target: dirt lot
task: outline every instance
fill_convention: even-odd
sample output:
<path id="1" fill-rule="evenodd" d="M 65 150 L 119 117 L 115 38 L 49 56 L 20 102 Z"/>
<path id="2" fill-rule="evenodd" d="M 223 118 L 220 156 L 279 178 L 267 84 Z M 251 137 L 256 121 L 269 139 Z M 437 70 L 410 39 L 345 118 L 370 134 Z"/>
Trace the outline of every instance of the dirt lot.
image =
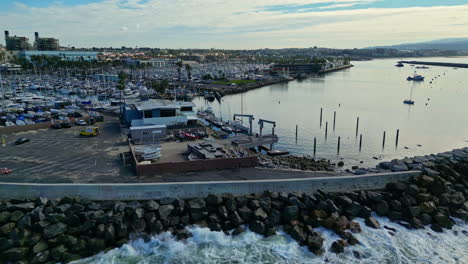
<path id="1" fill-rule="evenodd" d="M 66 129 L 44 129 L 13 134 L 8 135 L 6 147 L 0 147 L 0 167 L 7 167 L 13 170 L 12 174 L 0 175 L 0 181 L 55 183 L 77 182 L 82 183 L 105 182 L 134 182 L 133 172 L 129 169 L 124 169 L 121 160 L 121 152 L 128 151 L 128 147 L 121 137 L 118 121 L 108 117 L 104 123 L 97 123 L 102 133 L 96 137 L 80 137 L 78 132 L 84 128 L 76 126 Z M 16 138 L 28 137 L 31 141 L 22 145 L 13 145 Z"/>

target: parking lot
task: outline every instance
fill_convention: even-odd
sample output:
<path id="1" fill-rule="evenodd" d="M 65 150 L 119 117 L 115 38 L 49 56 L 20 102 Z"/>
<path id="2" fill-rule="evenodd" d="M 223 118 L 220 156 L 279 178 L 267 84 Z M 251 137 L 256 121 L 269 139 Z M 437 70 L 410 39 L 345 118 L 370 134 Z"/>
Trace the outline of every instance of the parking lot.
<path id="1" fill-rule="evenodd" d="M 0 181 L 7 182 L 65 183 L 126 182 L 136 181 L 133 171 L 129 168 L 124 168 L 122 164 L 121 152 L 128 151 L 128 146 L 121 135 L 118 121 L 113 118 L 107 118 L 105 122 L 95 124 L 100 128 L 100 134 L 96 137 L 80 137 L 79 133 L 84 127 L 75 126 L 71 128 L 57 129 L 44 129 L 7 135 L 7 147 L 0 146 L 0 168 L 6 167 L 12 169 L 12 174 L 0 175 Z M 30 139 L 30 141 L 21 145 L 14 145 L 15 140 L 23 137 Z"/>

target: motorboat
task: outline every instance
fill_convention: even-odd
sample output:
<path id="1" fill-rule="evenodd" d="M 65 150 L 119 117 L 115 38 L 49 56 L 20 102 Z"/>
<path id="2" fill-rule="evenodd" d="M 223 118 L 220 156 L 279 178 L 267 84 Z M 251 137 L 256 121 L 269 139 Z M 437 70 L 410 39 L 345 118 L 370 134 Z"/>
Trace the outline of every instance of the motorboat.
<path id="1" fill-rule="evenodd" d="M 403 104 L 414 105 L 415 102 L 413 100 L 407 99 L 403 101 L 405 103 Z"/>
<path id="2" fill-rule="evenodd" d="M 413 76 L 411 76 L 407 77 L 407 80 L 410 81 L 424 81 L 424 78 L 426 78 L 421 75 L 415 73 Z"/>
<path id="3" fill-rule="evenodd" d="M 231 127 L 227 126 L 222 126 L 221 129 L 222 130 L 228 133 L 233 133 L 233 129 Z"/>

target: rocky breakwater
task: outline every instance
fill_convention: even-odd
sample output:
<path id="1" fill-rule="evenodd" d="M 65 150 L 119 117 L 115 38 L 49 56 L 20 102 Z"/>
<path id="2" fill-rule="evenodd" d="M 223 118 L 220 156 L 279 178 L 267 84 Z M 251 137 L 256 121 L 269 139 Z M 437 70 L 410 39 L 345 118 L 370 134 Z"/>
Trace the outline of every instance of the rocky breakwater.
<path id="1" fill-rule="evenodd" d="M 59 200 L 50 200 L 42 198 L 35 200 L 12 200 L 0 202 L 0 258 L 2 263 L 46 263 L 67 262 L 92 255 L 105 250 L 119 246 L 131 239 L 138 238 L 149 239 L 149 235 L 169 231 L 178 239 L 185 239 L 191 236 L 186 226 L 195 225 L 234 235 L 241 234 L 246 226 L 252 231 L 267 236 L 275 235 L 280 227 L 300 244 L 306 246 L 315 254 L 321 254 L 325 249 L 339 254 L 347 247 L 360 243 L 354 234 L 361 231 L 361 226 L 354 219 L 359 217 L 365 219 L 365 224 L 391 234 L 396 231 L 382 226 L 371 214 L 375 212 L 379 216 L 386 217 L 408 228 L 421 228 L 428 226 L 438 233 L 453 227 L 456 217 L 468 222 L 468 160 L 464 158 L 457 160 L 452 160 L 448 157 L 439 161 L 434 161 L 433 169 L 408 181 L 388 183 L 384 190 L 327 193 L 320 190 L 313 194 L 267 192 L 236 197 L 230 194 L 212 195 L 202 198 L 184 199 L 166 198 L 148 201 L 90 201 L 66 197 Z M 332 230 L 341 237 L 332 243 L 330 248 L 323 248 L 324 237 L 317 231 L 317 227 L 324 227 Z"/>
<path id="2" fill-rule="evenodd" d="M 294 155 L 287 156 L 271 157 L 260 155 L 259 158 L 260 163 L 260 167 L 266 168 L 277 169 L 293 169 L 307 171 L 334 171 L 335 165 L 328 160 L 324 159 L 316 159 L 312 157 L 308 156 L 292 156 Z"/>

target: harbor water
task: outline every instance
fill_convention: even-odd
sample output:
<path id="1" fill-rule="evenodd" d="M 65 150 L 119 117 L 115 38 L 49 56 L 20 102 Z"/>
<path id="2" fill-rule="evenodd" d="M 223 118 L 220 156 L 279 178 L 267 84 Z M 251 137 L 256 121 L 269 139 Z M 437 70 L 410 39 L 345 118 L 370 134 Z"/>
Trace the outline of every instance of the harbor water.
<path id="1" fill-rule="evenodd" d="M 249 231 L 235 237 L 219 232 L 213 232 L 206 228 L 190 227 L 193 236 L 186 241 L 177 241 L 166 232 L 152 238 L 149 242 L 145 242 L 141 239 L 133 241 L 121 247 L 89 258 L 74 262 L 74 264 L 126 264 L 191 263 L 195 264 L 224 263 L 256 263 L 289 263 L 293 264 L 308 263 L 386 263 L 391 264 L 402 263 L 442 263 L 447 264 L 468 263 L 468 250 L 466 246 L 468 242 L 467 225 L 460 223 L 451 230 L 447 230 L 443 233 L 436 233 L 428 228 L 419 230 L 409 230 L 391 222 L 385 218 L 378 218 L 381 224 L 397 230 L 393 236 L 387 229 L 373 229 L 366 227 L 362 219 L 357 219 L 363 228 L 363 232 L 355 235 L 362 244 L 346 248 L 344 253 L 338 255 L 327 251 L 332 242 L 338 239 L 337 235 L 330 231 L 321 228 L 317 229 L 324 234 L 324 245 L 325 251 L 322 256 L 316 256 L 309 252 L 306 247 L 301 247 L 291 238 L 281 232 L 274 236 L 266 238 Z"/>
<path id="2" fill-rule="evenodd" d="M 233 113 L 253 114 L 257 122 L 259 118 L 277 121 L 276 132 L 281 139 L 275 148 L 287 150 L 296 155 L 313 155 L 314 138 L 316 138 L 316 156 L 332 160 L 344 160 L 346 165 L 373 166 L 383 160 L 448 151 L 455 148 L 468 146 L 468 69 L 430 66 L 426 69 L 417 69 L 418 65 L 413 66 L 395 67 L 397 59 L 380 59 L 376 60 L 352 62 L 356 67 L 311 78 L 268 86 L 240 94 L 226 96 L 220 101 L 208 102 L 199 97 L 194 101 L 198 108 L 212 107 L 217 116 L 222 116 L 224 121 L 233 118 Z M 468 63 L 468 57 L 456 58 L 409 58 L 404 60 L 434 61 Z M 424 82 L 407 81 L 407 76 L 412 76 L 416 73 L 425 77 Z M 411 97 L 415 101 L 414 105 L 407 105 L 402 102 Z M 320 112 L 323 108 L 323 121 L 320 127 Z M 396 147 L 396 131 L 399 130 L 399 141 Z M 271 133 L 271 129 L 266 125 L 264 133 Z M 359 142 L 362 133 L 362 148 L 359 152 Z M 333 128 L 334 112 L 336 112 L 335 128 Z M 356 136 L 356 127 L 359 116 L 359 128 Z M 328 133 L 325 137 L 326 122 L 328 122 Z M 338 155 L 338 138 L 340 138 L 340 151 Z M 255 121 L 254 130 L 258 131 L 258 125 Z M 296 124 L 298 128 L 298 137 L 296 142 Z M 385 131 L 385 147 L 383 145 Z"/>

